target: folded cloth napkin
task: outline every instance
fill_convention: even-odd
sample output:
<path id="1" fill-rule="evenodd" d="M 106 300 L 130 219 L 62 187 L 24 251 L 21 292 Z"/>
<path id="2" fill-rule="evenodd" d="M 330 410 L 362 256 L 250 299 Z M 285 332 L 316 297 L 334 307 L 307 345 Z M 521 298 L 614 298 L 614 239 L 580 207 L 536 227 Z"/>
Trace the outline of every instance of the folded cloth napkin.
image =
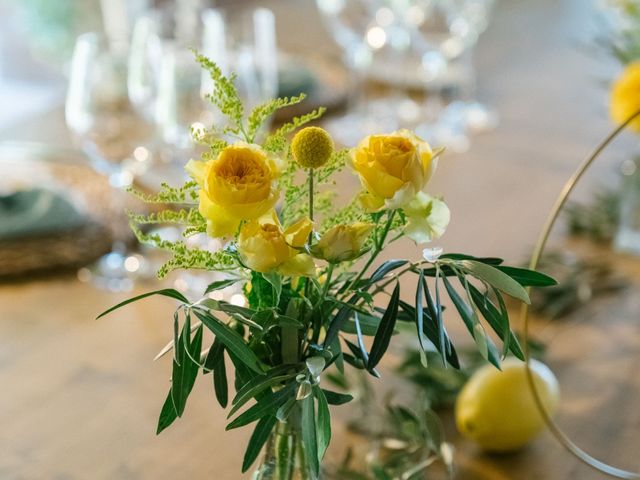
<path id="1" fill-rule="evenodd" d="M 0 195 L 0 240 L 13 240 L 19 238 L 39 236 L 67 231 L 80 227 L 87 222 L 87 218 L 83 215 L 61 194 L 43 188 L 35 188 L 16 192 L 6 195 Z"/>

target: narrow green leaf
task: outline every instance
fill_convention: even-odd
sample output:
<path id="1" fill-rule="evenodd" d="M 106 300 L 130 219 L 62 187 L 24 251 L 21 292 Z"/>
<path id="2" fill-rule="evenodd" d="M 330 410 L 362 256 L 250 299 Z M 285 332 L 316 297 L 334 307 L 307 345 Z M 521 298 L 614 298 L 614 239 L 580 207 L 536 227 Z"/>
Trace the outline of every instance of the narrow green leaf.
<path id="1" fill-rule="evenodd" d="M 242 336 L 241 336 L 227 325 L 219 320 L 210 313 L 206 311 L 194 308 L 192 310 L 205 326 L 207 326 L 225 346 L 228 350 L 232 352 L 249 368 L 258 373 L 263 373 L 260 361 L 256 355 L 246 344 Z"/>
<path id="2" fill-rule="evenodd" d="M 420 347 L 423 352 L 427 349 L 425 342 L 424 335 L 424 322 L 423 299 L 423 291 L 424 273 L 422 269 L 419 274 L 415 297 L 415 318 L 416 324 L 419 343 Z"/>
<path id="3" fill-rule="evenodd" d="M 502 264 L 504 260 L 500 258 L 492 257 L 475 257 L 470 255 L 457 253 L 447 253 L 440 256 L 439 259 L 464 260 L 472 260 L 486 264 L 491 265 L 498 265 Z"/>
<path id="4" fill-rule="evenodd" d="M 458 312 L 471 336 L 475 339 L 476 332 L 475 332 L 477 320 L 473 309 L 463 300 L 450 282 L 447 277 L 442 277 L 447 292 Z M 499 369 L 500 367 L 499 355 L 496 348 L 491 339 L 487 338 L 488 360 Z"/>
<path id="5" fill-rule="evenodd" d="M 108 309 L 96 317 L 96 320 L 126 305 L 150 296 L 156 295 L 160 295 L 168 297 L 173 298 L 187 304 L 189 303 L 188 299 L 175 289 L 164 289 L 160 290 L 149 292 L 126 300 Z"/>
<path id="6" fill-rule="evenodd" d="M 186 406 L 187 399 L 195 383 L 199 368 L 199 365 L 191 361 L 189 353 L 193 357 L 200 355 L 202 344 L 203 329 L 201 324 L 197 329 L 192 341 L 191 339 L 190 317 L 187 313 L 180 338 L 176 347 L 178 364 L 175 359 L 173 363 L 171 395 L 178 418 L 182 415 Z"/>
<path id="7" fill-rule="evenodd" d="M 350 394 L 340 393 L 332 391 L 325 389 L 323 389 L 324 394 L 326 399 L 329 404 L 337 406 L 342 405 L 348 403 L 352 401 L 354 397 Z"/>
<path id="8" fill-rule="evenodd" d="M 506 330 L 508 330 L 509 334 L 503 336 L 503 359 L 506 357 L 511 347 L 511 340 L 512 334 L 509 321 L 508 311 L 506 305 L 502 296 L 500 292 L 496 289 L 492 287 L 493 292 L 497 299 L 499 304 L 499 310 L 500 316 L 502 320 L 501 324 L 506 325 Z"/>
<path id="9" fill-rule="evenodd" d="M 527 269 L 505 266 L 497 266 L 496 268 L 518 282 L 521 286 L 544 287 L 557 285 L 557 281 L 551 277 L 539 272 Z"/>
<path id="10" fill-rule="evenodd" d="M 364 342 L 362 332 L 360 326 L 359 317 L 357 311 L 354 315 L 354 319 L 358 344 L 362 357 L 361 357 L 365 365 L 368 365 L 369 359 Z"/>
<path id="11" fill-rule="evenodd" d="M 510 329 L 509 321 L 502 297 L 498 295 L 499 300 L 503 302 L 504 310 L 499 310 L 489 298 L 484 295 L 474 286 L 469 283 L 469 290 L 472 300 L 491 328 L 508 347 L 517 358 L 524 360 L 524 354 L 516 337 Z"/>
<path id="12" fill-rule="evenodd" d="M 255 377 L 247 383 L 244 386 L 236 395 L 232 402 L 233 406 L 228 415 L 229 418 L 235 414 L 242 406 L 262 392 L 287 380 L 295 376 L 295 373 L 283 373 L 290 368 L 288 365 L 286 369 L 278 368 L 273 369 L 266 375 L 260 375 Z"/>
<path id="13" fill-rule="evenodd" d="M 377 316 L 371 315 L 366 315 L 359 312 L 359 321 L 362 335 L 367 336 L 374 336 L 379 326 L 381 318 Z M 341 331 L 348 334 L 357 334 L 355 322 L 353 319 L 348 319 L 344 324 Z"/>
<path id="14" fill-rule="evenodd" d="M 242 468 L 242 473 L 245 473 L 249 469 L 256 459 L 269 437 L 277 421 L 276 416 L 270 415 L 259 420 L 251 436 L 244 456 Z"/>
<path id="15" fill-rule="evenodd" d="M 208 352 L 204 362 L 204 370 L 203 368 L 205 374 L 213 371 L 217 363 L 221 362 L 223 359 L 224 344 L 217 338 L 216 338 L 213 343 Z"/>
<path id="16" fill-rule="evenodd" d="M 388 260 L 378 267 L 367 281 L 367 284 L 372 284 L 384 278 L 387 274 L 396 269 L 400 267 L 409 263 L 408 260 Z"/>
<path id="17" fill-rule="evenodd" d="M 270 273 L 261 273 L 264 279 L 271 284 L 273 290 L 274 298 L 274 305 L 278 305 L 279 301 L 282 291 L 282 277 L 274 271 Z"/>
<path id="18" fill-rule="evenodd" d="M 317 400 L 317 426 L 316 431 L 318 450 L 318 461 L 321 463 L 331 439 L 331 421 L 328 401 L 320 387 L 316 385 L 313 388 L 313 393 Z"/>
<path id="19" fill-rule="evenodd" d="M 392 336 L 397 318 L 400 293 L 400 284 L 397 282 L 386 310 L 381 320 L 379 328 L 374 340 L 369 356 L 369 360 L 367 368 L 372 371 L 382 358 L 388 347 Z"/>
<path id="20" fill-rule="evenodd" d="M 475 277 L 486 282 L 501 291 L 522 301 L 527 304 L 530 304 L 530 299 L 525 289 L 520 284 L 505 273 L 495 267 L 473 260 L 461 260 L 458 264 L 465 270 Z"/>
<path id="21" fill-rule="evenodd" d="M 160 433 L 174 422 L 177 417 L 177 414 L 173 403 L 171 391 L 170 390 L 162 408 L 159 419 L 156 434 L 160 434 Z"/>
<path id="22" fill-rule="evenodd" d="M 326 349 L 336 339 L 339 332 L 343 327 L 345 323 L 351 314 L 352 310 L 346 305 L 343 305 L 339 310 L 332 320 L 327 332 L 324 342 L 324 348 Z M 349 304 L 353 304 L 359 298 L 357 294 L 355 294 L 346 302 Z"/>
<path id="23" fill-rule="evenodd" d="M 423 331 L 427 338 L 434 346 L 441 356 L 446 358 L 447 362 L 455 368 L 459 369 L 460 365 L 457 353 L 445 329 L 446 351 L 440 351 L 440 346 L 438 326 L 436 321 L 432 319 L 430 312 L 425 308 L 423 308 L 423 318 L 425 319 Z M 416 313 L 414 307 L 401 300 L 399 303 L 402 310 L 398 316 L 398 320 L 415 322 Z"/>
<path id="24" fill-rule="evenodd" d="M 446 336 L 444 329 L 443 319 L 440 311 L 441 305 L 434 302 L 429 290 L 426 280 L 423 280 L 423 288 L 431 318 L 435 325 L 437 330 L 437 348 L 441 353 L 443 359 L 443 363 L 446 367 L 446 363 L 444 361 L 446 350 L 446 344 L 445 340 Z M 436 279 L 439 277 L 436 274 Z"/>
<path id="25" fill-rule="evenodd" d="M 235 284 L 241 279 L 237 278 L 229 278 L 231 279 L 226 279 L 213 282 L 207 286 L 206 291 L 205 289 L 204 296 L 214 291 L 220 290 Z"/>
<path id="26" fill-rule="evenodd" d="M 226 408 L 228 403 L 228 385 L 225 362 L 224 359 L 224 353 L 222 353 L 220 361 L 214 364 L 213 379 L 215 394 L 218 401 L 222 408 Z"/>
<path id="27" fill-rule="evenodd" d="M 227 425 L 226 430 L 229 430 L 243 426 L 253 422 L 267 415 L 274 415 L 278 408 L 288 400 L 294 393 L 297 383 L 293 382 L 275 393 L 271 393 L 248 409 Z"/>
<path id="28" fill-rule="evenodd" d="M 301 424 L 302 422 L 302 439 L 306 457 L 313 475 L 312 480 L 317 480 L 319 475 L 318 446 L 317 441 L 314 396 L 310 395 L 302 401 Z"/>

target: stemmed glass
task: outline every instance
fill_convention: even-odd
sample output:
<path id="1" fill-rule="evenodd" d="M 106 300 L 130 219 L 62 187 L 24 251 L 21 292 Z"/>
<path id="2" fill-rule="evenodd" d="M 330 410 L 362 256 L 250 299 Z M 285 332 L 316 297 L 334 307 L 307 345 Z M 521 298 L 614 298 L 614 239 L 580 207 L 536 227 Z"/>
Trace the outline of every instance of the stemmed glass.
<path id="1" fill-rule="evenodd" d="M 411 128 L 434 143 L 442 144 L 460 151 L 469 147 L 468 132 L 492 127 L 495 123 L 495 115 L 473 100 L 475 81 L 471 64 L 471 51 L 479 36 L 486 27 L 492 0 L 373 0 L 369 1 L 315 0 L 335 39 L 345 50 L 345 63 L 353 71 L 361 86 L 364 79 L 369 78 L 395 87 L 387 97 L 367 102 L 367 109 L 356 106 L 351 113 L 337 121 L 339 127 L 335 129 L 341 139 L 347 137 L 351 142 L 372 130 L 387 130 L 400 127 Z M 424 101 L 415 100 L 400 89 L 423 90 Z"/>
<path id="2" fill-rule="evenodd" d="M 131 185 L 135 177 L 147 169 L 152 158 L 152 147 L 155 127 L 131 104 L 127 89 L 129 47 L 127 43 L 95 33 L 86 33 L 77 39 L 71 63 L 69 84 L 65 109 L 66 123 L 76 142 L 87 155 L 95 169 L 107 176 L 114 191 L 111 208 L 118 218 L 113 225 L 114 241 L 112 251 L 101 258 L 91 271 L 91 277 L 96 285 L 113 290 L 128 289 L 132 287 L 132 279 L 141 266 L 141 258 L 129 254 L 126 247 L 128 235 L 127 222 L 122 217 L 124 197 L 123 190 Z"/>
<path id="3" fill-rule="evenodd" d="M 427 94 L 424 110 L 438 112 L 436 119 L 423 121 L 414 127 L 419 134 L 437 143 L 446 145 L 457 151 L 463 151 L 469 148 L 468 134 L 494 128 L 497 123 L 497 114 L 475 100 L 476 79 L 472 59 L 473 48 L 476 44 L 480 35 L 487 27 L 494 0 L 407 0 L 411 5 L 405 12 L 405 22 L 412 27 L 412 39 L 416 56 L 420 61 L 418 71 L 425 83 Z"/>
<path id="4" fill-rule="evenodd" d="M 263 8 L 183 9 L 169 6 L 149 13 L 136 22 L 132 37 L 132 46 L 129 64 L 129 97 L 141 115 L 155 125 L 159 141 L 161 163 L 153 169 L 154 184 L 161 180 L 173 182 L 184 174 L 184 164 L 191 158 L 198 157 L 200 147 L 192 139 L 192 131 L 215 126 L 220 133 L 224 128 L 224 116 L 213 107 L 206 97 L 213 92 L 213 85 L 208 72 L 202 70 L 194 58 L 193 48 L 216 62 L 224 74 L 236 73 L 236 86 L 245 106 L 249 109 L 277 95 L 278 84 L 277 55 L 275 29 L 275 17 L 271 11 Z M 175 287 L 186 292 L 210 280 L 192 272 L 182 272 L 175 280 Z M 186 241 L 210 250 L 220 247 L 202 235 L 196 235 Z M 160 228 L 157 233 L 164 237 L 175 238 L 181 234 L 176 228 Z"/>

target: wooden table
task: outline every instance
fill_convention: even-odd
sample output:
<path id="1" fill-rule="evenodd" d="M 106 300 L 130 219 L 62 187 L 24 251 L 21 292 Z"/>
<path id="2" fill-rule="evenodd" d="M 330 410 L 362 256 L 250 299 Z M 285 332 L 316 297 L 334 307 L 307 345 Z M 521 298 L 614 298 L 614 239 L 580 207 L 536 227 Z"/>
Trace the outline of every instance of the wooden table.
<path id="1" fill-rule="evenodd" d="M 169 384 L 169 361 L 150 362 L 171 334 L 170 301 L 161 298 L 139 303 L 96 322 L 95 315 L 126 296 L 102 293 L 69 277 L 0 286 L 0 453 L 0 479 L 150 479 L 181 478 L 228 480 L 243 478 L 238 472 L 249 430 L 224 432 L 225 416 L 215 405 L 209 377 L 199 379 L 183 418 L 160 436 L 154 436 L 157 417 Z M 550 205 L 569 173 L 609 128 L 604 93 L 597 79 L 612 76 L 606 59 L 598 59 L 577 45 L 588 40 L 594 12 L 581 0 L 540 0 L 536 2 L 505 0 L 497 6 L 494 20 L 478 46 L 479 96 L 499 111 L 502 123 L 497 130 L 474 138 L 469 154 L 444 157 L 430 191 L 445 195 L 454 217 L 443 243 L 448 251 L 503 255 L 515 262 L 526 257 Z M 600 301 L 592 310 L 536 330 L 550 345 L 549 362 L 560 378 L 564 397 L 559 422 L 586 448 L 623 467 L 640 469 L 640 425 L 638 359 L 640 350 L 638 281 L 623 296 Z M 597 479 L 602 477 L 577 462 L 546 433 L 519 454 L 488 457 L 450 432 L 457 447 L 458 479 L 467 480 Z M 278 2 L 281 25 L 289 18 L 307 20 L 291 23 L 283 42 L 317 46 L 321 30 L 308 2 Z M 35 139 L 66 143 L 61 112 L 57 109 L 43 118 L 0 134 L 0 139 Z M 612 153 L 586 182 L 609 175 L 617 158 Z M 348 441 L 338 422 L 333 455 Z M 417 248 L 404 244 L 401 251 L 388 252 L 388 256 L 419 255 Z M 623 258 L 619 263 L 625 267 L 640 260 Z M 453 315 L 446 320 L 452 326 L 460 322 Z M 349 412 L 343 407 L 338 416 L 343 418 Z M 345 180 L 355 188 L 355 178 Z"/>

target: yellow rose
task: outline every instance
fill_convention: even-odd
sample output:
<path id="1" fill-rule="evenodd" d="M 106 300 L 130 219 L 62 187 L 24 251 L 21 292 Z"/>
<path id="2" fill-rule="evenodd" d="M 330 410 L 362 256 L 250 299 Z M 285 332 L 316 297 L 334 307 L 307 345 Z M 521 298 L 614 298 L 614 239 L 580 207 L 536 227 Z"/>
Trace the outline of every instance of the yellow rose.
<path id="1" fill-rule="evenodd" d="M 426 243 L 438 238 L 443 235 L 450 220 L 450 212 L 446 204 L 440 199 L 434 198 L 423 192 L 419 192 L 412 201 L 407 204 L 404 209 L 408 221 L 404 231 L 406 235 L 417 243 Z"/>
<path id="2" fill-rule="evenodd" d="M 239 142 L 223 149 L 216 159 L 205 162 L 190 160 L 185 169 L 201 187 L 199 194 L 199 211 L 207 220 L 207 232 L 214 237 L 234 236 L 241 221 L 258 219 L 274 207 L 279 195 L 275 181 L 280 173 L 277 163 L 258 146 Z"/>
<path id="3" fill-rule="evenodd" d="M 640 61 L 636 61 L 627 65 L 621 76 L 617 79 L 612 88 L 611 97 L 610 113 L 613 120 L 618 123 L 622 123 L 640 109 Z M 634 130 L 640 133 L 640 118 L 636 118 L 629 126 Z"/>
<path id="4" fill-rule="evenodd" d="M 296 249 L 303 247 L 312 229 L 313 224 L 309 219 L 305 218 L 283 231 L 274 213 L 273 215 L 246 223 L 241 229 L 238 239 L 238 251 L 245 265 L 255 271 L 263 273 L 275 271 L 284 275 L 299 276 L 312 276 L 315 272 L 315 265 L 312 258 L 307 254 L 301 253 Z"/>
<path id="5" fill-rule="evenodd" d="M 423 190 L 435 169 L 437 160 L 430 146 L 424 141 L 408 130 L 401 130 L 387 135 L 371 135 L 362 140 L 359 144 L 351 153 L 351 160 L 353 168 L 359 175 L 366 192 L 359 197 L 366 209 L 374 211 L 379 209 L 386 204 L 390 208 L 397 208 L 402 206 L 412 199 L 418 192 Z"/>
<path id="6" fill-rule="evenodd" d="M 336 263 L 355 259 L 362 254 L 363 247 L 374 225 L 370 223 L 357 222 L 349 225 L 340 224 L 333 227 L 324 234 L 313 248 L 314 255 L 331 263 Z"/>

